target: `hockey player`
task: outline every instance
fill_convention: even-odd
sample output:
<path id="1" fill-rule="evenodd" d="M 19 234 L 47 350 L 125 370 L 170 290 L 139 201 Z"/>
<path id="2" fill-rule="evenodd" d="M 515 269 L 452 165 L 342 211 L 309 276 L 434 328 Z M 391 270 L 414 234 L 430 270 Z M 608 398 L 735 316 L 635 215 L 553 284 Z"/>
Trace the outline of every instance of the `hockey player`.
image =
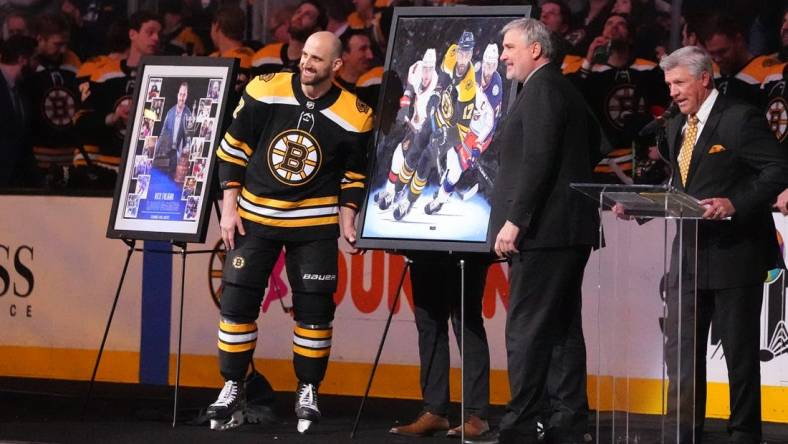
<path id="1" fill-rule="evenodd" d="M 34 24 L 34 31 L 38 43 L 37 54 L 38 65 L 35 73 L 30 77 L 33 107 L 37 111 L 32 118 L 33 151 L 39 168 L 45 176 L 45 181 L 51 186 L 62 186 L 67 173 L 66 169 L 72 164 L 74 150 L 79 145 L 74 129 L 73 120 L 79 101 L 76 74 L 80 66 L 80 60 L 67 46 L 70 34 L 68 22 L 63 15 L 52 14 L 39 17 Z"/>
<path id="2" fill-rule="evenodd" d="M 424 123 L 429 117 L 427 113 L 427 105 L 437 85 L 438 76 L 435 69 L 436 59 L 436 51 L 432 47 L 425 51 L 422 59 L 412 64 L 408 70 L 407 85 L 406 89 L 400 100 L 400 109 L 396 120 L 407 125 L 409 129 L 406 136 L 396 147 L 392 156 L 391 165 L 385 189 L 376 195 L 376 201 L 382 211 L 387 209 L 393 201 L 396 193 L 400 192 L 407 183 L 408 177 L 400 179 L 400 175 L 405 159 L 405 153 L 411 149 L 414 135 L 420 132 Z"/>
<path id="3" fill-rule="evenodd" d="M 293 363 L 298 382 L 295 408 L 299 433 L 305 433 L 320 417 L 317 395 L 327 367 L 331 344 L 337 269 L 337 238 L 339 234 L 352 246 L 355 241 L 355 214 L 363 198 L 366 164 L 366 150 L 372 130 L 372 112 L 357 97 L 333 84 L 333 78 L 342 65 L 340 41 L 330 32 L 323 31 L 311 35 L 304 44 L 299 74 L 281 73 L 258 76 L 249 83 L 234 114 L 234 119 L 218 149 L 220 182 L 224 195 L 221 225 L 222 237 L 228 251 L 224 268 L 218 340 L 220 371 L 226 382 L 218 398 L 208 409 L 212 430 L 224 430 L 243 424 L 244 389 L 243 382 L 254 351 L 257 335 L 256 323 L 266 283 L 283 246 L 293 298 L 295 326 L 293 338 Z"/>
<path id="4" fill-rule="evenodd" d="M 491 180 L 478 163 L 480 157 L 490 144 L 496 123 L 500 115 L 500 110 L 502 99 L 502 80 L 500 75 L 497 71 L 499 51 L 496 43 L 490 43 L 485 49 L 481 66 L 476 72 L 477 90 L 472 120 L 469 125 L 470 130 L 462 141 L 452 149 L 448 150 L 446 156 L 446 169 L 442 177 L 436 197 L 423 208 L 427 214 L 432 214 L 440 210 L 454 192 L 455 186 L 463 174 L 472 169 L 477 169 L 482 177 L 492 185 Z M 470 187 L 467 198 L 474 194 L 479 184 Z"/>
<path id="5" fill-rule="evenodd" d="M 304 42 L 312 33 L 326 29 L 328 22 L 328 16 L 324 6 L 318 0 L 303 0 L 297 7 L 290 20 L 290 24 L 288 29 L 289 37 L 288 43 L 272 43 L 264 46 L 254 54 L 252 62 L 252 71 L 253 75 L 272 73 L 283 71 L 294 72 L 298 70 L 299 62 Z"/>
<path id="6" fill-rule="evenodd" d="M 146 11 L 140 11 L 130 16 L 128 33 L 131 44 L 128 59 L 109 59 L 94 72 L 90 81 L 82 91 L 82 103 L 75 119 L 77 128 L 83 139 L 83 149 L 77 152 L 74 160 L 75 168 L 70 182 L 76 187 L 109 188 L 114 186 L 129 116 L 137 67 L 142 56 L 154 54 L 158 51 L 161 20 L 157 15 Z"/>
<path id="7" fill-rule="evenodd" d="M 467 136 L 474 109 L 477 86 L 471 59 L 475 42 L 473 34 L 464 30 L 458 42 L 450 46 L 443 60 L 436 89 L 428 103 L 427 112 L 429 123 L 423 126 L 413 139 L 413 149 L 407 155 L 401 169 L 399 180 L 408 185 L 407 195 L 399 199 L 393 213 L 395 219 L 400 220 L 409 212 L 427 185 L 429 178 L 436 166 L 436 160 L 444 149 L 455 146 Z"/>

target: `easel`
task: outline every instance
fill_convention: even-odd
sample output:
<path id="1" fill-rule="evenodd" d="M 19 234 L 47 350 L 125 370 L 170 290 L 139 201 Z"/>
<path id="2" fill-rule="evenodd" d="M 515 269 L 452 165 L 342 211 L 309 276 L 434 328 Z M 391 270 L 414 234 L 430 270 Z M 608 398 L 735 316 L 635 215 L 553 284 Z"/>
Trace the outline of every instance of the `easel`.
<path id="1" fill-rule="evenodd" d="M 95 362 L 85 400 L 83 406 L 81 416 L 83 420 L 91 398 L 97 372 L 106 343 L 110 327 L 112 322 L 131 257 L 134 252 L 149 252 L 163 254 L 177 254 L 181 256 L 179 319 L 178 328 L 178 342 L 176 360 L 176 374 L 173 398 L 173 413 L 172 428 L 176 425 L 182 351 L 183 314 L 185 285 L 186 261 L 187 255 L 211 253 L 216 250 L 201 250 L 187 251 L 187 243 L 180 241 L 170 241 L 170 244 L 178 249 L 177 251 L 136 248 L 137 239 L 121 239 L 128 247 L 124 264 L 99 349 Z M 219 220 L 221 220 L 221 215 L 218 200 L 214 199 L 213 205 Z"/>
<path id="2" fill-rule="evenodd" d="M 404 266 L 393 300 L 376 354 L 365 391 L 351 431 L 350 438 L 354 439 L 367 398 L 368 399 L 371 386 L 373 380 L 378 366 L 380 357 L 390 326 L 394 312 L 394 308 L 398 304 L 405 277 L 413 261 L 406 257 Z M 460 366 L 461 374 L 461 404 L 460 441 L 465 442 L 465 426 L 464 371 L 464 360 L 465 356 L 464 343 L 464 331 L 465 317 L 464 313 L 465 299 L 465 259 L 459 259 L 458 264 L 460 271 L 460 343 L 461 364 Z"/>

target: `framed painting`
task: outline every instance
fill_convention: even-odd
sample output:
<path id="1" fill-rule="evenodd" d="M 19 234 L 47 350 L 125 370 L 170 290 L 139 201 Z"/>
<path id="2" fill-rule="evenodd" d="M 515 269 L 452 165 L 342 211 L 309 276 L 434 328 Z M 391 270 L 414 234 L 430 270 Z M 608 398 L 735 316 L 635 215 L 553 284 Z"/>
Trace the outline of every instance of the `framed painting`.
<path id="1" fill-rule="evenodd" d="M 124 148 L 114 195 L 107 236 L 113 238 L 172 241 L 177 242 L 203 242 L 206 234 L 212 194 L 211 181 L 215 164 L 215 150 L 221 136 L 217 130 L 226 111 L 230 92 L 234 85 L 237 60 L 205 57 L 144 57 L 139 66 Z"/>
<path id="2" fill-rule="evenodd" d="M 496 126 L 505 115 L 516 94 L 516 83 L 506 79 L 504 66 L 499 60 L 502 49 L 501 29 L 512 20 L 530 16 L 530 6 L 505 6 L 507 7 L 395 8 L 385 64 L 385 73 L 376 122 L 374 150 L 370 154 L 367 194 L 360 215 L 357 245 L 362 248 L 396 250 L 489 251 L 488 236 L 492 188 L 498 168 L 493 140 Z"/>

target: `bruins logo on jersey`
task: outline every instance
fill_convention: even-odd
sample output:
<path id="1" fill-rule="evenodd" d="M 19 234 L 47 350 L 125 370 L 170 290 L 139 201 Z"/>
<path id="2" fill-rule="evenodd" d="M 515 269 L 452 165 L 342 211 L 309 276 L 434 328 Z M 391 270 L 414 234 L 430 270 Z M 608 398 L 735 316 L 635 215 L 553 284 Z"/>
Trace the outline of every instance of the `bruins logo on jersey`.
<path id="1" fill-rule="evenodd" d="M 269 73 L 265 74 L 261 74 L 259 77 L 262 81 L 267 82 L 274 78 L 275 74 L 276 73 Z"/>
<path id="2" fill-rule="evenodd" d="M 357 97 L 355 102 L 357 110 L 361 113 L 367 113 L 369 109 L 369 106 L 363 102 Z"/>
<path id="3" fill-rule="evenodd" d="M 645 103 L 643 99 L 636 96 L 633 84 L 623 84 L 616 87 L 610 92 L 605 103 L 606 114 L 610 123 L 618 129 L 623 129 L 625 124 L 625 119 L 639 112 L 645 111 Z"/>
<path id="4" fill-rule="evenodd" d="M 322 162 L 322 151 L 316 139 L 310 134 L 304 131 L 296 129 L 290 129 L 281 133 L 274 138 L 268 149 L 268 164 L 273 175 L 278 181 L 291 186 L 298 186 L 308 183 L 317 175 Z"/>
<path id="5" fill-rule="evenodd" d="M 453 115 L 454 109 L 452 96 L 450 91 L 446 90 L 441 94 L 440 109 L 441 115 L 447 122 L 451 120 Z"/>
<path id="6" fill-rule="evenodd" d="M 42 111 L 44 116 L 44 120 L 51 126 L 57 129 L 65 128 L 71 125 L 73 117 L 76 111 L 76 99 L 70 91 L 61 87 L 54 87 L 48 91 L 44 96 L 42 107 Z"/>
<path id="7" fill-rule="evenodd" d="M 783 142 L 788 134 L 788 107 L 784 98 L 780 97 L 776 97 L 769 102 L 766 115 L 771 130 L 779 142 Z"/>

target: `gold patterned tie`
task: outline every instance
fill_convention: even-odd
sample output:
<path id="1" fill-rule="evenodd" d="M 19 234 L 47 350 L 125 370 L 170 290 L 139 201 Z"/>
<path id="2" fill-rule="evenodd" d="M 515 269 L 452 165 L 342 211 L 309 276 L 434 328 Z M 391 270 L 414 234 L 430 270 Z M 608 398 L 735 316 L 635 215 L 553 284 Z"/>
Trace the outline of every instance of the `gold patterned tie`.
<path id="1" fill-rule="evenodd" d="M 696 140 L 699 120 L 696 115 L 689 115 L 688 123 L 678 157 L 678 162 L 682 183 L 685 187 L 691 161 L 692 153 Z"/>

